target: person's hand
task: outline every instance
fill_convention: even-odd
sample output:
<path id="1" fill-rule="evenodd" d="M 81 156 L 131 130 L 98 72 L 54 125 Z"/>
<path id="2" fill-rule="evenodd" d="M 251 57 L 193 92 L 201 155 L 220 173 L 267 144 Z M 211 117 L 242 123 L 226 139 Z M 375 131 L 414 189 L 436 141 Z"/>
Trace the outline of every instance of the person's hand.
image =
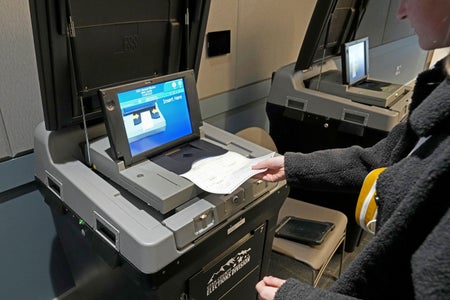
<path id="1" fill-rule="evenodd" d="M 284 284 L 285 280 L 280 279 L 276 277 L 270 276 L 265 276 L 263 279 L 256 284 L 256 289 L 258 293 L 258 296 L 259 300 L 270 300 L 274 299 L 275 295 L 276 292 L 281 285 Z"/>
<path id="2" fill-rule="evenodd" d="M 280 181 L 285 179 L 284 156 L 276 156 L 260 162 L 251 167 L 253 170 L 264 169 L 268 169 L 265 171 L 257 174 L 253 176 L 253 178 L 260 179 L 267 181 L 272 182 Z"/>

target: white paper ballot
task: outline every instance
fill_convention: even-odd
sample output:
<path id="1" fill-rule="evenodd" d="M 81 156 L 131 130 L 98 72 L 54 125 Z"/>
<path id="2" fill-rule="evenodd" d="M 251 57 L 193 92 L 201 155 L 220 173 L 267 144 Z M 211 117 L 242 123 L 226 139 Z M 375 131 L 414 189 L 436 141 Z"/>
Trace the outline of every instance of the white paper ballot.
<path id="1" fill-rule="evenodd" d="M 250 168 L 257 163 L 266 159 L 274 156 L 275 152 L 256 158 L 248 158 L 238 153 L 231 151 L 229 151 L 222 155 L 207 158 L 194 162 L 191 169 L 187 172 L 180 175 L 188 179 L 205 191 L 218 194 L 229 194 L 231 193 L 247 180 L 256 174 L 263 172 L 267 169 L 253 170 Z"/>

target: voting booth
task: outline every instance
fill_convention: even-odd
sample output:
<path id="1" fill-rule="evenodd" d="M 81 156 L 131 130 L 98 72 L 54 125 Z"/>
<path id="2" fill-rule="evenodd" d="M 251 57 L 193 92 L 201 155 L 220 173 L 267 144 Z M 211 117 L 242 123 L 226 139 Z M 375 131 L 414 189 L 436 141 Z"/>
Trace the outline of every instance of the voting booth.
<path id="1" fill-rule="evenodd" d="M 331 1 L 319 0 L 317 2 L 296 62 L 282 67 L 274 71 L 266 106 L 267 115 L 270 122 L 270 133 L 281 155 L 287 151 L 308 153 L 316 150 L 347 147 L 352 145 L 371 146 L 387 135 L 392 128 L 406 117 L 413 90 L 408 86 L 386 82 L 370 77 L 369 66 L 369 37 L 355 38 L 356 31 L 365 11 L 366 1 Z M 290 197 L 340 210 L 346 214 L 349 221 L 347 227 L 346 250 L 351 253 L 357 244 L 361 231 L 353 218 L 359 191 L 336 193 L 330 193 L 326 191 L 310 191 L 291 188 Z"/>
<path id="2" fill-rule="evenodd" d="M 202 121 L 195 81 L 210 1 L 143 0 L 113 1 L 29 0 L 32 19 L 45 121 L 35 129 L 35 177 L 54 218 L 56 229 L 76 285 L 64 298 L 71 299 L 257 299 L 255 286 L 267 270 L 278 212 L 289 191 L 285 182 L 269 183 L 248 177 L 238 182 L 231 176 L 208 178 L 196 184 L 185 175 L 199 159 L 217 157 L 232 153 L 245 161 L 274 153 L 266 149 Z M 219 185 L 227 178 L 232 178 L 224 190 L 208 190 L 215 184 Z"/>

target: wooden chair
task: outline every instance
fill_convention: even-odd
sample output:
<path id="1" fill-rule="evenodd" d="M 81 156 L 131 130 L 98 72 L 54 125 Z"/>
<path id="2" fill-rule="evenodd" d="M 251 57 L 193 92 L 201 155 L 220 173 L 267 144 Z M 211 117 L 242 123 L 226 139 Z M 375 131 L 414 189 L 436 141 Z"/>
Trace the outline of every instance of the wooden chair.
<path id="1" fill-rule="evenodd" d="M 275 143 L 269 133 L 263 129 L 258 127 L 248 127 L 234 134 L 249 141 L 268 149 L 272 151 L 277 152 L 277 148 Z"/>
<path id="2" fill-rule="evenodd" d="M 307 219 L 331 222 L 335 224 L 334 229 L 328 233 L 323 242 L 319 245 L 312 246 L 296 242 L 281 238 L 275 237 L 273 243 L 272 250 L 292 258 L 310 267 L 312 271 L 312 278 L 311 283 L 315 288 L 325 271 L 331 259 L 340 247 L 341 251 L 338 276 L 332 276 L 336 278 L 341 274 L 345 250 L 345 242 L 347 221 L 347 217 L 340 211 L 312 204 L 288 197 L 285 201 L 280 210 L 278 217 L 278 223 L 287 216 L 292 216 Z M 236 135 L 275 152 L 277 151 L 276 145 L 268 132 L 261 128 L 255 127 L 250 127 L 236 133 Z"/>

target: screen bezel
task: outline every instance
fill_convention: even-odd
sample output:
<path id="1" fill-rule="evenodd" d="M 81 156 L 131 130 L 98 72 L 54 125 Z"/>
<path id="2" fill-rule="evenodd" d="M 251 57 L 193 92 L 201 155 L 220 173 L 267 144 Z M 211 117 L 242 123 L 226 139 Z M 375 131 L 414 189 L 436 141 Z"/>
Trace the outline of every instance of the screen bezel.
<path id="1" fill-rule="evenodd" d="M 175 147 L 196 139 L 200 137 L 200 128 L 202 124 L 202 120 L 197 91 L 195 77 L 193 70 L 189 70 L 153 78 L 142 80 L 135 82 L 99 90 L 99 94 L 105 119 L 105 123 L 111 148 L 115 159 L 124 161 L 125 166 L 131 165 L 144 159 L 152 157 L 156 155 L 172 149 Z M 191 121 L 192 133 L 167 143 L 140 153 L 132 155 L 120 107 L 118 95 L 123 92 L 146 87 L 156 84 L 177 79 L 183 79 L 185 88 L 187 103 Z"/>
<path id="2" fill-rule="evenodd" d="M 341 53 L 342 73 L 342 78 L 343 84 L 354 85 L 362 81 L 367 79 L 369 74 L 369 40 L 367 36 L 362 38 L 349 42 L 343 44 Z M 359 44 L 363 44 L 363 60 L 362 64 L 364 65 L 364 71 L 359 76 L 352 79 L 351 76 L 350 56 L 349 49 Z"/>

